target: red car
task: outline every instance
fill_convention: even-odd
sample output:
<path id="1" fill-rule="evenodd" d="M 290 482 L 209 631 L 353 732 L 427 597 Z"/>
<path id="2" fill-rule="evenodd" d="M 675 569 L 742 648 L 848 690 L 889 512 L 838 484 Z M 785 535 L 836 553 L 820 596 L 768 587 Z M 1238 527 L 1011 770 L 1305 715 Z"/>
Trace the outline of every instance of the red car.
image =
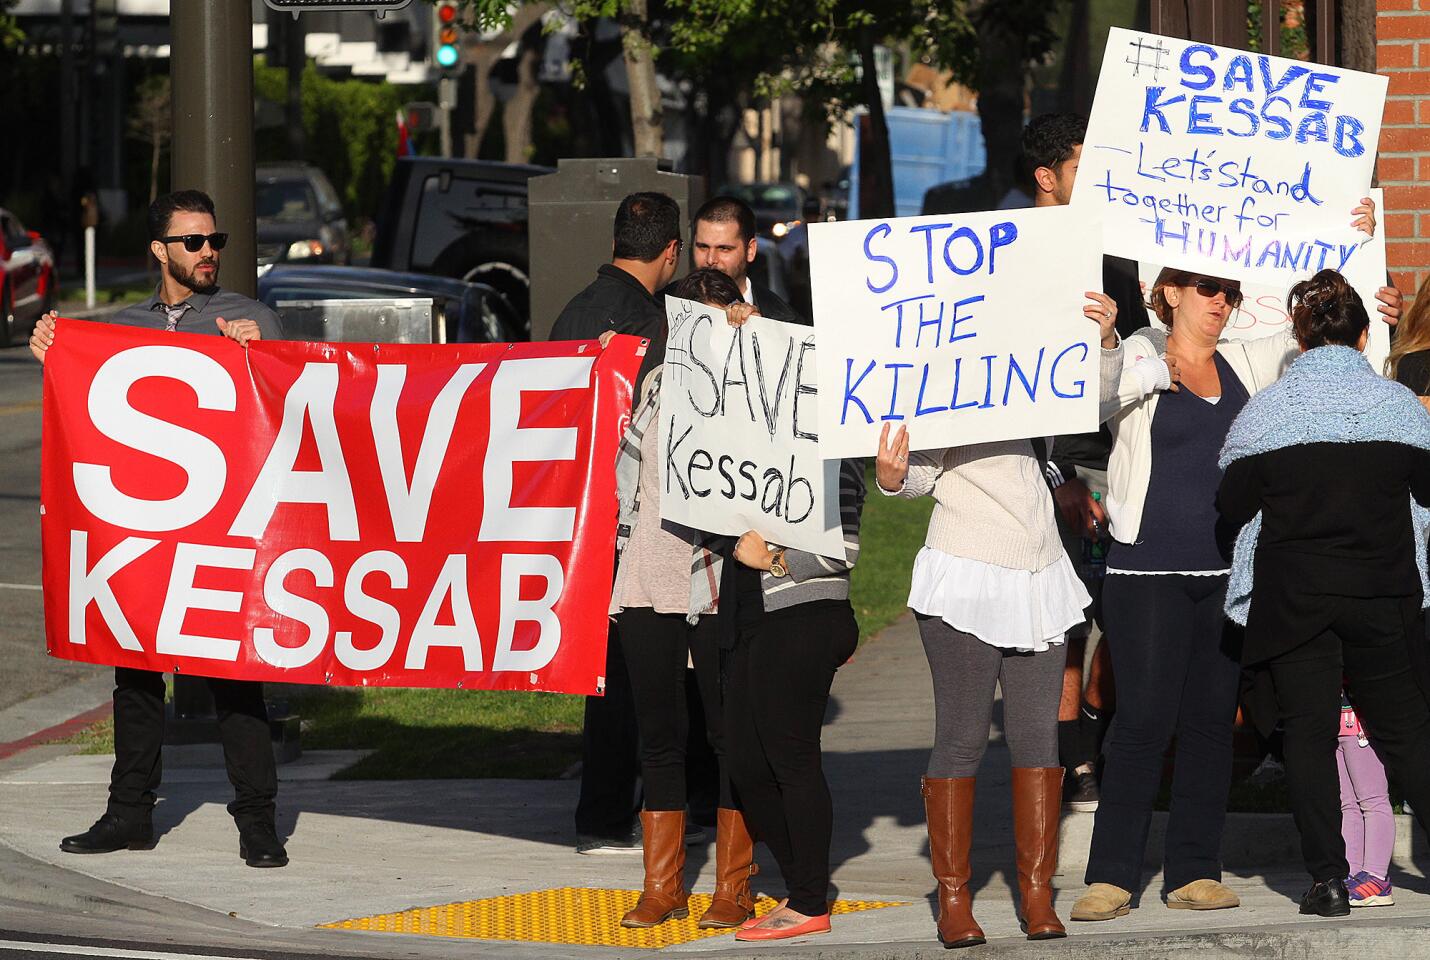
<path id="1" fill-rule="evenodd" d="M 26 230 L 22 223 L 8 211 L 0 208 L 0 324 L 0 345 L 10 345 L 27 339 L 37 319 L 55 304 L 57 278 L 53 253 L 39 232 Z"/>

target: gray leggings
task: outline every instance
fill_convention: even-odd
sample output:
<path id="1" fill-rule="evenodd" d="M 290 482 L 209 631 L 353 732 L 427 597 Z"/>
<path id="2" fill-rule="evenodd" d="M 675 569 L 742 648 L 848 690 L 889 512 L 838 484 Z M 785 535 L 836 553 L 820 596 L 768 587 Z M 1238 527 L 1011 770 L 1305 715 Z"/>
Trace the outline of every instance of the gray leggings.
<path id="1" fill-rule="evenodd" d="M 976 775 L 988 742 L 996 683 L 1001 683 L 1004 707 L 1004 731 L 1014 767 L 1058 767 L 1057 721 L 1066 655 L 1060 644 L 1040 653 L 1017 652 L 995 648 L 937 618 L 916 615 L 933 681 L 936 719 L 935 739 L 926 774 L 932 778 L 964 778 Z"/>

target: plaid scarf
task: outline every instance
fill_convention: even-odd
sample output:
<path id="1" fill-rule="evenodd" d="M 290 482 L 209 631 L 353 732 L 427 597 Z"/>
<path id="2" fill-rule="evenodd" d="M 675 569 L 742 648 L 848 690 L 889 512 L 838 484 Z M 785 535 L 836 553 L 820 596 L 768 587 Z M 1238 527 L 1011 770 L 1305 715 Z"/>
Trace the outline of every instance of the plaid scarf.
<path id="1" fill-rule="evenodd" d="M 616 472 L 619 507 L 616 547 L 618 563 L 639 520 L 640 508 L 639 478 L 642 458 L 641 447 L 646 431 L 657 428 L 656 418 L 659 411 L 661 368 L 657 368 L 648 375 L 643 387 L 640 401 L 618 447 Z M 725 536 L 681 528 L 693 541 L 687 621 L 694 626 L 701 615 L 717 613 Z"/>

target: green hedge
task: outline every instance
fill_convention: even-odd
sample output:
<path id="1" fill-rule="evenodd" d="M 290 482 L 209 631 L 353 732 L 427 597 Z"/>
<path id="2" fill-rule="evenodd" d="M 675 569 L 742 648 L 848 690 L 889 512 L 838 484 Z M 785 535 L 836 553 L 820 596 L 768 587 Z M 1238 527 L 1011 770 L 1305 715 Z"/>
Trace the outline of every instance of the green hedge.
<path id="1" fill-rule="evenodd" d="M 354 79 L 336 80 L 323 75 L 309 60 L 302 79 L 303 121 L 309 162 L 323 169 L 342 198 L 350 219 L 374 219 L 396 161 L 397 133 L 395 123 L 397 112 L 408 98 L 405 90 L 388 83 Z M 254 68 L 255 96 L 281 105 L 286 102 L 287 70 L 267 66 L 258 58 Z M 259 162 L 290 160 L 285 132 L 282 128 L 258 130 L 256 152 Z"/>

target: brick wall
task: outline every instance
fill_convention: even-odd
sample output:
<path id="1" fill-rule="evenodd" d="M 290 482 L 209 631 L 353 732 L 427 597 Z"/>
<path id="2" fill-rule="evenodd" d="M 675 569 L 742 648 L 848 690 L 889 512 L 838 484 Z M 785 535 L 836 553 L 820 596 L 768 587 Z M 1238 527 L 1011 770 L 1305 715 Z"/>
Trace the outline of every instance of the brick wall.
<path id="1" fill-rule="evenodd" d="M 1385 110 L 1377 170 L 1380 185 L 1385 188 L 1384 224 L 1389 268 L 1399 288 L 1409 297 L 1430 277 L 1430 0 L 1377 0 L 1377 70 L 1389 78 L 1388 98 Z"/>

